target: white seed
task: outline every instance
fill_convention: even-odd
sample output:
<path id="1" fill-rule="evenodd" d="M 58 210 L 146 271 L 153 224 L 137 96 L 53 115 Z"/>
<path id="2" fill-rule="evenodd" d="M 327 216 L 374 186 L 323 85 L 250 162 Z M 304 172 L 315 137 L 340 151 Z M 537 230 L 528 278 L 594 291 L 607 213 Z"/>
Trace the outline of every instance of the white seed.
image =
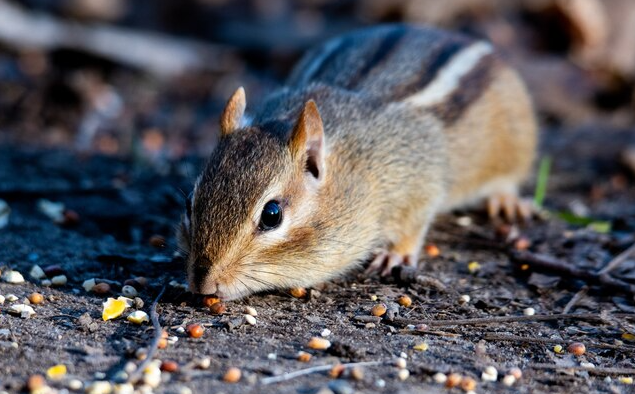
<path id="1" fill-rule="evenodd" d="M 9 294 L 6 296 L 6 300 L 10 302 L 14 302 L 18 300 L 18 297 L 14 294 Z"/>
<path id="2" fill-rule="evenodd" d="M 124 285 L 122 288 L 122 293 L 125 297 L 132 298 L 138 296 L 138 292 L 133 286 L 129 285 Z"/>
<path id="3" fill-rule="evenodd" d="M 8 283 L 17 284 L 26 282 L 25 281 L 23 276 L 20 272 L 13 270 L 9 270 L 11 271 L 6 271 L 2 276 L 2 280 L 3 280 Z"/>
<path id="4" fill-rule="evenodd" d="M 4 304 L 5 300 L 5 297 L 2 295 L 0 295 L 0 305 Z"/>
<path id="5" fill-rule="evenodd" d="M 55 223 L 62 223 L 64 220 L 64 215 L 65 205 L 62 203 L 54 202 L 44 199 L 40 199 L 37 203 L 38 208 L 40 211 L 42 213 Z"/>
<path id="6" fill-rule="evenodd" d="M 447 375 L 446 375 L 443 373 L 439 372 L 435 374 L 432 377 L 435 383 L 442 384 L 446 382 L 447 380 Z"/>
<path id="7" fill-rule="evenodd" d="M 183 386 L 178 389 L 179 390 L 178 393 L 181 394 L 193 394 L 193 392 L 190 388 L 186 386 Z"/>
<path id="8" fill-rule="evenodd" d="M 256 309 L 250 306 L 246 306 L 244 309 L 244 313 L 249 315 L 255 317 L 258 315 Z"/>
<path id="9" fill-rule="evenodd" d="M 535 309 L 532 307 L 528 307 L 523 310 L 523 314 L 526 316 L 531 316 L 535 315 Z"/>
<path id="10" fill-rule="evenodd" d="M 156 368 L 152 368 L 148 372 L 144 373 L 143 378 L 143 382 L 149 386 L 153 388 L 157 388 L 160 385 L 161 381 L 161 373 L 160 369 Z"/>
<path id="11" fill-rule="evenodd" d="M 123 383 L 119 384 L 115 384 L 114 389 L 114 394 L 133 394 L 134 392 L 134 386 L 130 383 Z"/>
<path id="12" fill-rule="evenodd" d="M 112 391 L 112 385 L 107 381 L 93 381 L 86 389 L 86 393 L 89 394 L 110 394 Z"/>
<path id="13" fill-rule="evenodd" d="M 320 335 L 323 337 L 328 337 L 333 332 L 327 328 L 323 329 Z"/>
<path id="14" fill-rule="evenodd" d="M 251 325 L 256 325 L 257 322 L 255 317 L 251 315 L 247 314 L 245 314 L 244 317 L 247 323 Z"/>
<path id="15" fill-rule="evenodd" d="M 487 366 L 481 375 L 481 379 L 484 381 L 491 381 L 493 382 L 497 380 L 498 376 L 498 372 L 496 368 L 492 366 Z"/>
<path id="16" fill-rule="evenodd" d="M 277 354 L 275 353 L 269 353 L 267 356 L 268 359 L 271 360 L 276 360 L 277 358 Z"/>
<path id="17" fill-rule="evenodd" d="M 410 375 L 410 373 L 408 369 L 400 369 L 398 372 L 398 377 L 401 381 L 405 381 Z"/>
<path id="18" fill-rule="evenodd" d="M 180 326 L 176 329 L 176 333 L 180 334 L 184 334 L 185 332 L 185 328 L 181 326 Z"/>
<path id="19" fill-rule="evenodd" d="M 96 285 L 96 280 L 93 278 L 86 280 L 82 283 L 82 287 L 86 290 L 84 291 L 90 292 Z"/>
<path id="20" fill-rule="evenodd" d="M 68 280 L 66 276 L 67 275 L 57 275 L 59 276 L 54 276 L 51 280 L 52 285 L 57 286 L 61 286 L 66 285 Z"/>
<path id="21" fill-rule="evenodd" d="M 137 368 L 137 366 L 134 362 L 130 361 L 128 361 L 124 366 L 124 371 L 129 374 L 133 373 Z"/>
<path id="22" fill-rule="evenodd" d="M 43 270 L 40 266 L 36 264 L 31 269 L 29 273 L 29 276 L 37 280 L 38 280 L 42 279 L 46 277 L 46 275 Z"/>
<path id="23" fill-rule="evenodd" d="M 581 362 L 580 365 L 581 367 L 591 369 L 595 368 L 595 365 L 593 363 L 587 362 Z"/>
<path id="24" fill-rule="evenodd" d="M 147 313 L 143 311 L 138 310 L 131 313 L 127 316 L 127 320 L 133 323 L 138 325 L 149 322 L 149 317 Z"/>
<path id="25" fill-rule="evenodd" d="M 199 359 L 196 363 L 197 367 L 201 369 L 208 369 L 211 365 L 211 358 L 207 357 L 203 357 L 205 358 Z"/>
<path id="26" fill-rule="evenodd" d="M 397 368 L 404 369 L 407 367 L 407 362 L 405 358 L 400 357 L 395 361 L 395 365 Z"/>
<path id="27" fill-rule="evenodd" d="M 466 304 L 470 302 L 471 298 L 470 296 L 465 294 L 466 295 L 461 295 L 459 298 L 459 304 Z"/>
<path id="28" fill-rule="evenodd" d="M 516 381 L 516 380 L 515 376 L 511 375 L 507 374 L 509 375 L 505 375 L 502 381 L 504 385 L 510 387 L 514 385 Z"/>
<path id="29" fill-rule="evenodd" d="M 408 356 L 405 352 L 401 352 L 399 356 L 400 357 L 404 359 L 407 359 L 408 357 Z"/>
<path id="30" fill-rule="evenodd" d="M 35 314 L 34 310 L 31 306 L 23 304 L 13 304 L 15 305 L 11 305 L 9 312 L 19 315 L 23 318 L 28 318 Z"/>
<path id="31" fill-rule="evenodd" d="M 385 380 L 381 379 L 377 379 L 375 382 L 375 386 L 379 388 L 383 388 L 387 385 L 386 384 Z"/>
<path id="32" fill-rule="evenodd" d="M 77 379 L 72 379 L 68 381 L 67 386 L 70 390 L 77 391 L 81 390 L 83 386 L 83 384 L 81 380 Z"/>
<path id="33" fill-rule="evenodd" d="M 135 303 L 133 299 L 126 297 L 120 296 L 116 299 L 119 301 L 124 301 L 126 304 L 126 308 L 131 307 L 135 305 Z"/>
<path id="34" fill-rule="evenodd" d="M 174 344 L 178 342 L 179 338 L 176 336 L 168 336 L 167 340 L 169 344 Z"/>
<path id="35" fill-rule="evenodd" d="M 52 284 L 51 280 L 47 279 L 43 279 L 40 284 L 44 287 L 50 287 Z"/>

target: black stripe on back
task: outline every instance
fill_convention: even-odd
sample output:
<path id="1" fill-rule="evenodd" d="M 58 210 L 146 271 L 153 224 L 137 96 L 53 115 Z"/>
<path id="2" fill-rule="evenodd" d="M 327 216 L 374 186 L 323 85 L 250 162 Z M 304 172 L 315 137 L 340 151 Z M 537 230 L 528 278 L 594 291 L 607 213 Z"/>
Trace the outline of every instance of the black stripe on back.
<path id="1" fill-rule="evenodd" d="M 345 52 L 348 48 L 352 46 L 354 40 L 350 37 L 342 39 L 341 43 L 335 48 L 331 52 L 327 57 L 323 59 L 320 65 L 316 71 L 311 75 L 307 76 L 307 81 L 314 80 L 320 80 L 328 70 L 328 67 L 332 66 L 333 61 L 340 55 Z"/>
<path id="2" fill-rule="evenodd" d="M 471 42 L 463 39 L 451 39 L 453 40 L 442 42 L 441 44 L 434 54 L 430 55 L 431 62 L 423 64 L 423 69 L 417 74 L 420 76 L 417 80 L 401 89 L 396 98 L 398 99 L 402 99 L 415 93 L 423 89 L 434 80 L 439 72 L 450 60 L 458 52 L 467 46 Z"/>
<path id="3" fill-rule="evenodd" d="M 441 104 L 436 105 L 432 107 L 433 113 L 449 126 L 457 121 L 469 106 L 475 102 L 486 90 L 492 79 L 492 69 L 496 67 L 497 59 L 493 53 L 482 58 L 476 66 L 467 74 L 462 77 L 459 83 L 459 87 Z"/>
<path id="4" fill-rule="evenodd" d="M 403 25 L 395 28 L 386 35 L 370 58 L 364 65 L 347 84 L 347 88 L 351 89 L 355 89 L 373 69 L 380 63 L 387 61 L 391 52 L 397 47 L 397 43 L 406 35 L 407 30 Z"/>

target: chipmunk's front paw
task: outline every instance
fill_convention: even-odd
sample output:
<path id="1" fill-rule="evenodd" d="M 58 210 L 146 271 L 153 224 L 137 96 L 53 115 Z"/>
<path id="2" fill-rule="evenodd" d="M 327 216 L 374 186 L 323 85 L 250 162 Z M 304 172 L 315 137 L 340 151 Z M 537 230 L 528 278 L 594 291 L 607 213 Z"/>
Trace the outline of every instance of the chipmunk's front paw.
<path id="1" fill-rule="evenodd" d="M 488 214 L 491 219 L 503 218 L 509 222 L 513 223 L 518 221 L 529 222 L 537 212 L 535 205 L 531 199 L 524 199 L 514 194 L 497 193 L 487 198 L 487 210 Z"/>
<path id="2" fill-rule="evenodd" d="M 416 267 L 418 258 L 414 255 L 403 255 L 389 251 L 380 251 L 370 264 L 366 270 L 366 274 L 371 274 L 379 271 L 381 276 L 389 276 L 391 273 L 393 268 L 399 266 L 411 266 Z"/>

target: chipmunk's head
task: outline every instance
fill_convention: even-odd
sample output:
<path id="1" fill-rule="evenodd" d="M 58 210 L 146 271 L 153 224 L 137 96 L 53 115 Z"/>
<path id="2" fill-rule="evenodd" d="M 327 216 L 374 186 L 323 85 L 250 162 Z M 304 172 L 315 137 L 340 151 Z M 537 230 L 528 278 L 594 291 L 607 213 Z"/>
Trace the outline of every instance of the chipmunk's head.
<path id="1" fill-rule="evenodd" d="M 297 121 L 288 123 L 282 121 L 244 127 L 240 125 L 246 105 L 244 91 L 241 87 L 231 97 L 221 117 L 219 142 L 187 202 L 187 209 L 181 224 L 179 238 L 182 249 L 188 253 L 187 274 L 191 292 L 206 294 L 215 294 L 224 299 L 235 299 L 257 291 L 305 285 L 311 276 L 301 262 L 317 258 L 308 254 L 315 243 L 314 228 L 310 223 L 315 214 L 316 207 L 315 200 L 325 181 L 325 148 L 323 126 L 316 104 L 309 100 L 298 115 Z"/>

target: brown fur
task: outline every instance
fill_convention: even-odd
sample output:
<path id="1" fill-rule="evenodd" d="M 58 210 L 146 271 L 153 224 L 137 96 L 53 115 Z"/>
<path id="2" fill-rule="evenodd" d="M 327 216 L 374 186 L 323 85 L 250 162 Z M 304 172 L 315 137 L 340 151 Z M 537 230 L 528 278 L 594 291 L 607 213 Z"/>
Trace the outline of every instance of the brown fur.
<path id="1" fill-rule="evenodd" d="M 430 222 L 439 211 L 463 205 L 496 192 L 514 190 L 529 171 L 536 143 L 536 127 L 526 90 L 514 72 L 494 56 L 486 56 L 460 80 L 459 87 L 441 104 L 430 107 L 413 107 L 402 100 L 427 86 L 456 54 L 473 43 L 469 39 L 431 29 L 397 25 L 369 29 L 342 37 L 309 52 L 292 74 L 287 86 L 267 97 L 249 127 L 224 133 L 195 189 L 190 225 L 181 225 L 182 246 L 188 253 L 188 275 L 193 292 L 217 293 L 226 298 L 237 298 L 255 291 L 311 285 L 339 276 L 383 250 L 416 260 Z M 278 230 L 259 231 L 258 221 L 265 202 L 275 199 L 283 208 L 283 223 Z M 238 110 L 231 99 L 221 121 L 225 130 L 235 128 Z M 311 171 L 311 160 L 322 159 L 315 164 L 320 171 Z"/>

